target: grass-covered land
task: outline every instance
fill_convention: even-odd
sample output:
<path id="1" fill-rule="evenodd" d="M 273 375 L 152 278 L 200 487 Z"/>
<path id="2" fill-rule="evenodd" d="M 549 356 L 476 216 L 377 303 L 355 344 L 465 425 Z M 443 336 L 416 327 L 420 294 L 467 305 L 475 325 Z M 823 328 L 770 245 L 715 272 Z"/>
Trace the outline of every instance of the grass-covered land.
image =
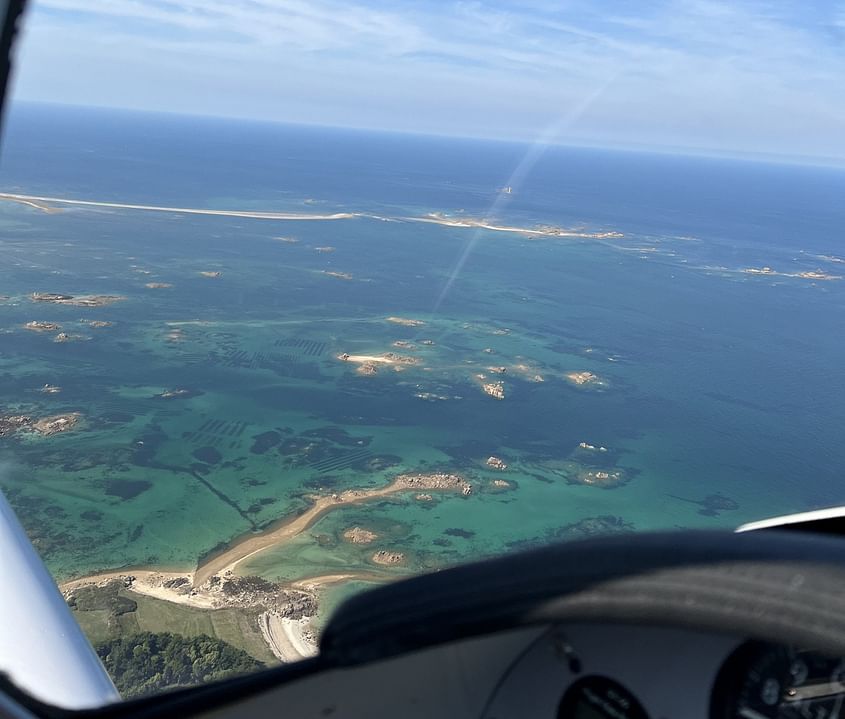
<path id="1" fill-rule="evenodd" d="M 257 610 L 239 608 L 207 610 L 174 603 L 139 594 L 114 582 L 104 587 L 89 586 L 77 589 L 69 602 L 75 617 L 90 641 L 96 648 L 121 693 L 128 697 L 172 687 L 204 682 L 278 663 L 260 633 Z M 135 646 L 143 647 L 137 651 L 137 665 L 129 661 Z M 189 660 L 196 668 L 190 671 L 182 664 Z"/>

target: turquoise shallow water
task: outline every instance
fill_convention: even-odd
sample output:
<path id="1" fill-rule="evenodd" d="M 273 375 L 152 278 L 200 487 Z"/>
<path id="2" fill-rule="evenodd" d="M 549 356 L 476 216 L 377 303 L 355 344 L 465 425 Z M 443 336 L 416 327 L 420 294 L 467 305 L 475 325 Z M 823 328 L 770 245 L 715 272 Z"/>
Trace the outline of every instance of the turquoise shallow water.
<path id="1" fill-rule="evenodd" d="M 290 580 L 331 573 L 361 572 L 387 578 L 598 531 L 730 526 L 768 515 L 842 502 L 843 350 L 843 282 L 742 274 L 741 268 L 768 265 L 788 274 L 821 268 L 836 274 L 842 219 L 826 200 L 845 180 L 833 171 L 641 158 L 603 154 L 547 157 L 513 201 L 496 200 L 515 150 L 509 146 L 414 154 L 394 137 L 329 135 L 325 153 L 312 131 L 260 127 L 278 172 L 243 145 L 228 126 L 204 125 L 188 139 L 185 121 L 73 114 L 49 142 L 36 134 L 38 113 L 28 125 L 10 125 L 4 190 L 171 205 L 310 211 L 348 209 L 392 217 L 440 211 L 480 214 L 494 203 L 503 223 L 557 222 L 625 233 L 624 239 L 530 239 L 518 234 L 373 219 L 284 222 L 91 208 L 49 214 L 7 202 L 0 211 L 0 387 L 5 412 L 81 412 L 85 422 L 74 432 L 48 437 L 0 437 L 0 482 L 57 577 L 126 565 L 190 566 L 227 543 L 305 508 L 312 494 L 384 485 L 398 472 L 444 470 L 463 473 L 477 488 L 471 496 L 437 495 L 431 503 L 406 495 L 333 511 L 289 545 L 257 555 L 242 570 Z M 337 354 L 382 354 L 388 350 L 415 357 L 418 364 L 362 377 Z M 118 294 L 127 299 L 100 309 L 31 303 L 34 291 Z M 65 343 L 21 327 L 30 320 L 55 321 L 79 340 Z M 618 473 L 624 483 L 612 489 L 582 484 L 586 472 Z M 341 535 L 352 526 L 368 527 L 379 536 L 371 545 L 349 544 Z M 405 564 L 384 568 L 370 559 L 377 548 L 404 553 Z M 590 370 L 604 381 L 599 388 L 575 387 L 565 374 Z M 503 402 L 484 395 L 477 374 L 505 383 Z M 228 180 L 208 168 L 209 152 L 233 170 Z M 499 473 L 484 464 L 491 454 L 506 460 L 509 470 Z M 424 321 L 412 328 L 386 321 L 391 315 Z M 181 398 L 155 396 L 174 387 L 190 390 Z M 38 392 L 45 383 L 62 386 L 58 395 Z M 554 163 L 578 170 L 577 183 Z M 580 451 L 580 441 L 609 451 Z M 97 329 L 85 320 L 113 322 Z M 507 366 L 502 377 L 487 368 Z"/>

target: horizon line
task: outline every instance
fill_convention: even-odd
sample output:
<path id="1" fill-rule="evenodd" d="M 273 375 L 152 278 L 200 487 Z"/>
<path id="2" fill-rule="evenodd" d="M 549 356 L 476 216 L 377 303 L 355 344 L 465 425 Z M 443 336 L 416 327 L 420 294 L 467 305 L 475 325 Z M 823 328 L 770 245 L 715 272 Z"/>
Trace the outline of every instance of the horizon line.
<path id="1" fill-rule="evenodd" d="M 366 133 L 397 135 L 411 137 L 496 143 L 525 146 L 538 144 L 566 149 L 649 154 L 664 156 L 679 156 L 699 159 L 728 160 L 762 164 L 771 164 L 838 169 L 845 169 L 845 156 L 797 155 L 779 153 L 677 145 L 659 145 L 631 142 L 605 142 L 590 140 L 547 141 L 540 143 L 535 139 L 498 136 L 457 134 L 368 126 L 354 126 L 315 122 L 310 123 L 279 119 L 258 118 L 235 115 L 207 114 L 166 110 L 105 105 L 87 105 L 12 97 L 7 105 L 2 120 L 3 142 L 6 134 L 8 121 L 16 106 L 43 106 L 77 110 L 99 111 L 143 115 L 250 123 L 272 126 L 307 128 Z"/>

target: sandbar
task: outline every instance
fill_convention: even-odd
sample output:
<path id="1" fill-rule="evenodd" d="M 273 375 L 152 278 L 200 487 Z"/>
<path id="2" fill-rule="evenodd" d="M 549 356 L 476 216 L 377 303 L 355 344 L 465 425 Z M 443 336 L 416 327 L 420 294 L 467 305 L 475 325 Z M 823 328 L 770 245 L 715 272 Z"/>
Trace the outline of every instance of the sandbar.
<path id="1" fill-rule="evenodd" d="M 211 209 L 145 205 L 87 200 L 82 200 L 7 193 L 0 193 L 0 200 L 4 200 L 29 204 L 45 211 L 56 211 L 56 208 L 50 208 L 37 203 L 54 203 L 77 206 L 135 210 L 188 214 L 240 217 L 245 218 L 279 220 L 326 220 L 349 219 L 360 215 L 356 213 L 342 213 L 320 214 L 238 210 L 215 210 Z"/>
<path id="2" fill-rule="evenodd" d="M 381 488 L 348 490 L 338 494 L 317 497 L 312 505 L 305 512 L 276 528 L 261 534 L 248 536 L 221 553 L 207 560 L 197 568 L 193 578 L 194 587 L 201 585 L 214 575 L 234 571 L 241 562 L 272 547 L 284 544 L 308 529 L 321 517 L 334 509 L 409 490 L 457 490 L 466 496 L 472 492 L 472 486 L 460 476 L 443 473 L 407 474 L 397 476 L 391 484 Z"/>
<path id="3" fill-rule="evenodd" d="M 588 232 L 566 229 L 554 226 L 542 226 L 531 228 L 493 224 L 488 219 L 462 218 L 454 218 L 438 213 L 432 213 L 421 217 L 406 217 L 401 219 L 412 222 L 421 222 L 461 228 L 474 228 L 500 232 L 509 232 L 532 236 L 565 237 L 596 239 L 616 239 L 624 237 L 623 233 L 614 231 L 600 232 Z"/>

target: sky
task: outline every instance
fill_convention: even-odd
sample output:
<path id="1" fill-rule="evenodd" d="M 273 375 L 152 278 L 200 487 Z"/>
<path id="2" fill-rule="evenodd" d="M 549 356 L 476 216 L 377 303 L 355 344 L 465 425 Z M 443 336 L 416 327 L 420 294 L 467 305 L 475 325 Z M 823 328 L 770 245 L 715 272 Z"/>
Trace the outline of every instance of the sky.
<path id="1" fill-rule="evenodd" d="M 30 5 L 18 49 L 14 99 L 413 132 L 606 146 L 667 148 L 845 159 L 845 1 L 606 0 L 602 3 L 585 0 L 399 0 L 61 0 L 37 0 Z"/>

